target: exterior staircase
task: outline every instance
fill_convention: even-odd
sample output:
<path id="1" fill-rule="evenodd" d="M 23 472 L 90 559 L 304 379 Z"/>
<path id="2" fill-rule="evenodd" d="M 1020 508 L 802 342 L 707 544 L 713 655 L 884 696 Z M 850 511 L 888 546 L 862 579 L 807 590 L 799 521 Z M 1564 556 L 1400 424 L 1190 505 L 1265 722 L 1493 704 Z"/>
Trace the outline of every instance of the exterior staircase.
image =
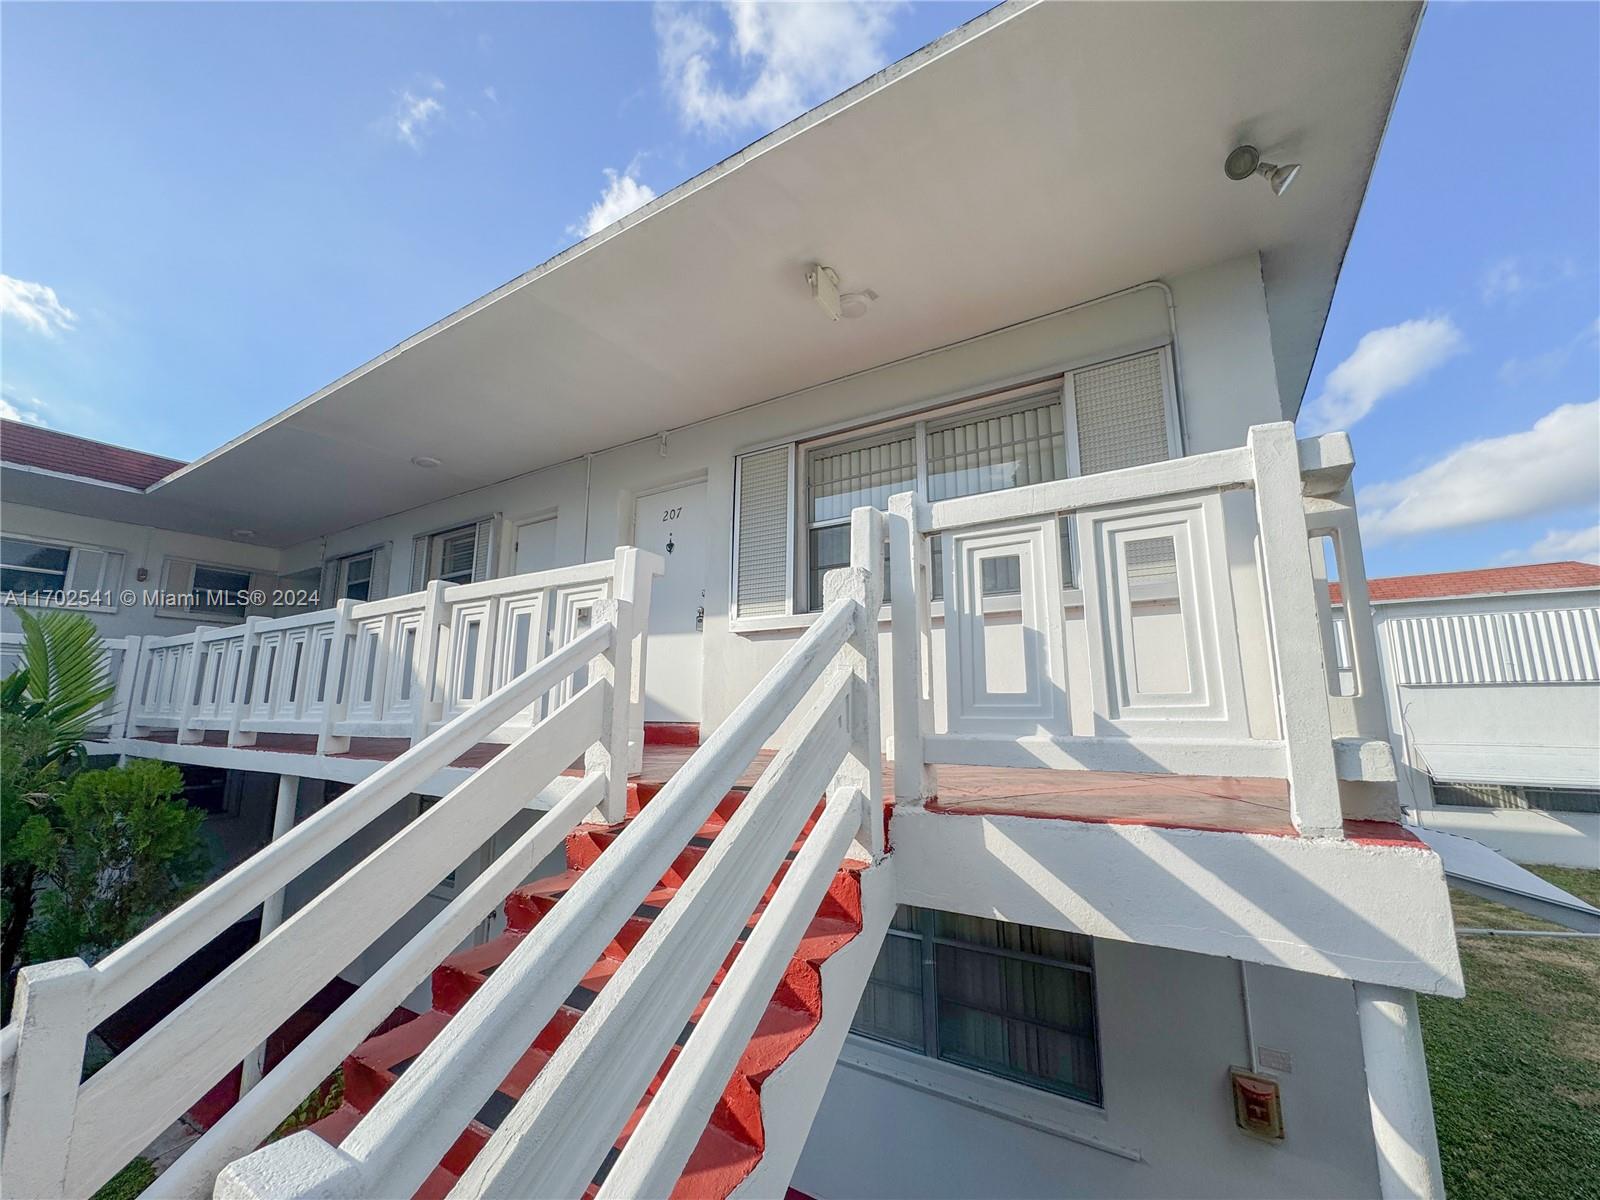
<path id="1" fill-rule="evenodd" d="M 849 864 L 835 874 L 689 1160 L 673 1194 L 702 1200 L 730 1196 L 758 1169 L 769 1141 L 762 1101 L 772 1075 L 817 1031 L 825 999 L 823 965 L 849 947 L 858 963 L 848 979 L 828 980 L 826 1003 L 840 1008 L 847 1027 L 883 933 L 883 922 L 876 922 L 876 940 L 863 938 L 862 881 L 865 864 Z M 619 825 L 580 825 L 565 840 L 566 870 L 518 888 L 505 900 L 506 929 L 492 940 L 451 955 L 432 974 L 433 1008 L 411 1020 L 367 1039 L 344 1062 L 344 1102 L 312 1129 L 336 1146 L 424 1048 L 652 798 L 661 785 L 629 784 L 628 819 Z M 485 1104 L 416 1194 L 418 1198 L 444 1197 L 664 907 L 677 892 L 747 793 L 741 788 L 729 792 Z M 601 1183 L 778 884 L 800 844 L 798 839 L 695 1011 L 593 1182 Z M 810 1124 L 802 1129 L 784 1129 L 785 1140 L 794 1144 L 786 1158 L 789 1169 Z M 815 1087 L 809 1111 L 820 1101 L 820 1087 Z M 821 804 L 803 831 L 809 833 Z"/>

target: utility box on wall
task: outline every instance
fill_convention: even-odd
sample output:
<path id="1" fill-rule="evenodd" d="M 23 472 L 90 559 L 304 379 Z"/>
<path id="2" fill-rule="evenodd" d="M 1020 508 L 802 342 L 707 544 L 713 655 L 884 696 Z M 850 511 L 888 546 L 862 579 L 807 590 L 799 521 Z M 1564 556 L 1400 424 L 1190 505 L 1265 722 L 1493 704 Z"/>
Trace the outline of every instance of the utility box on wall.
<path id="1" fill-rule="evenodd" d="M 1230 1076 L 1236 1123 L 1240 1129 L 1250 1134 L 1270 1140 L 1283 1140 L 1284 1132 L 1280 1091 L 1278 1082 L 1272 1078 L 1237 1068 L 1230 1068 Z"/>

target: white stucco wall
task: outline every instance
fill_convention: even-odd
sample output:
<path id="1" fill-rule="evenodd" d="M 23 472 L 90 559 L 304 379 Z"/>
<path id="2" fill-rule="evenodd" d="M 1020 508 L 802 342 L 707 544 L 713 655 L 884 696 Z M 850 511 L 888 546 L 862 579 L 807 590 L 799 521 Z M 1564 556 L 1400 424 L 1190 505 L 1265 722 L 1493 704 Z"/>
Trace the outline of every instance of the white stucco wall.
<path id="1" fill-rule="evenodd" d="M 497 558 L 500 574 L 510 571 L 512 530 L 518 521 L 549 514 L 557 517 L 557 562 L 564 564 L 607 557 L 616 546 L 634 541 L 633 518 L 637 497 L 680 483 L 702 479 L 707 483 L 705 543 L 704 658 L 718 669 L 705 672 L 698 715 L 703 726 L 715 727 L 771 666 L 804 626 L 803 617 L 784 630 L 740 634 L 729 629 L 734 456 L 744 450 L 975 392 L 1006 380 L 1088 364 L 1169 340 L 1169 311 L 1164 290 L 1148 288 L 1086 307 L 1040 319 L 765 403 L 761 397 L 726 397 L 728 407 L 752 406 L 670 434 L 664 446 L 656 439 L 597 450 L 588 460 L 567 463 L 291 547 L 281 561 L 284 574 L 314 570 L 322 560 L 388 542 L 392 547 L 390 591 L 403 590 L 410 575 L 411 540 L 416 534 L 502 512 Z M 1250 255 L 1170 278 L 1178 331 L 1177 365 L 1180 417 L 1189 451 L 1201 451 L 1242 444 L 1250 424 L 1281 419 L 1258 258 Z M 1260 640 L 1259 596 L 1247 537 L 1235 551 L 1234 591 L 1245 641 Z M 1270 685 L 1260 647 L 1246 646 L 1252 726 L 1266 734 L 1274 718 Z M 1249 518 L 1247 504 L 1229 506 L 1229 523 Z M 839 337 L 850 338 L 852 325 L 840 323 Z"/>
<path id="2" fill-rule="evenodd" d="M 1539 754 L 1558 754 L 1565 762 L 1582 761 L 1591 764 L 1594 779 L 1600 782 L 1600 682 L 1418 686 L 1398 683 L 1391 622 L 1413 617 L 1590 608 L 1600 605 L 1600 589 L 1569 590 L 1384 603 L 1374 606 L 1393 742 L 1397 760 L 1401 802 L 1412 809 L 1419 824 L 1474 838 L 1518 861 L 1600 869 L 1600 813 L 1553 812 L 1438 805 L 1430 773 L 1449 780 L 1455 776 L 1429 760 L 1428 747 L 1448 744 L 1488 748 L 1493 766 L 1506 772 L 1505 782 L 1543 782 L 1520 771 L 1519 762 L 1534 772 Z M 1503 752 L 1497 761 L 1492 752 L 1497 747 Z"/>
<path id="3" fill-rule="evenodd" d="M 277 549 L 8 503 L 3 507 L 3 531 L 10 536 L 117 551 L 125 555 L 118 592 L 129 589 L 140 594 L 132 605 L 117 602 L 110 610 L 86 610 L 105 637 L 123 637 L 131 634 L 167 636 L 194 629 L 199 624 L 221 624 L 216 618 L 179 617 L 157 612 L 143 594 L 161 589 L 164 564 L 170 559 L 182 559 L 246 570 L 263 577 L 276 578 L 280 554 Z M 11 605 L 0 606 L 0 631 L 15 632 L 20 625 Z M 148 579 L 140 582 L 136 574 L 141 567 L 148 571 Z"/>
<path id="4" fill-rule="evenodd" d="M 1376 1195 L 1377 1173 L 1352 985 L 1273 968 L 1249 967 L 1250 1010 L 1257 1046 L 1288 1052 L 1293 1070 L 1280 1075 L 1287 1137 L 1279 1144 L 1262 1141 L 1235 1128 L 1227 1069 L 1250 1065 L 1239 964 L 1231 960 L 1096 940 L 1095 963 L 1104 1099 L 1102 1110 L 1036 1090 L 1003 1085 L 955 1067 L 910 1059 L 908 1073 L 931 1073 L 917 1086 L 894 1077 L 903 1064 L 854 1037 L 834 1073 L 794 1179 L 796 1189 L 830 1200 L 864 1197 L 1343 1197 Z M 1026 1114 L 1022 1121 L 981 1106 L 997 1095 Z"/>

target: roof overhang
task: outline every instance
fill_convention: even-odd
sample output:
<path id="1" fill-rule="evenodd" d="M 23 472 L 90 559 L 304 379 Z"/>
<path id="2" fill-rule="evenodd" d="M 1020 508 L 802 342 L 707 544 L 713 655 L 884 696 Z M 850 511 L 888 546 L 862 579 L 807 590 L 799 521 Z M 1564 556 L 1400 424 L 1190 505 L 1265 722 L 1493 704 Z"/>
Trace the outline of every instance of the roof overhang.
<path id="1" fill-rule="evenodd" d="M 1283 405 L 1295 413 L 1420 13 L 1420 4 L 1004 5 L 911 56 L 391 350 L 136 498 L 102 496 L 40 478 L 6 475 L 13 501 L 107 508 L 123 518 L 218 535 L 249 526 L 262 544 L 286 545 L 883 364 L 1143 282 L 1259 251 Z M 803 268 L 819 260 L 840 269 L 844 288 L 873 287 L 882 297 L 864 320 L 830 323 L 810 300 Z M 1263 183 L 1230 183 L 1220 168 L 1227 150 L 1244 139 L 1306 168 L 1292 192 L 1277 199 Z M 419 454 L 442 460 L 431 472 L 410 465 Z"/>

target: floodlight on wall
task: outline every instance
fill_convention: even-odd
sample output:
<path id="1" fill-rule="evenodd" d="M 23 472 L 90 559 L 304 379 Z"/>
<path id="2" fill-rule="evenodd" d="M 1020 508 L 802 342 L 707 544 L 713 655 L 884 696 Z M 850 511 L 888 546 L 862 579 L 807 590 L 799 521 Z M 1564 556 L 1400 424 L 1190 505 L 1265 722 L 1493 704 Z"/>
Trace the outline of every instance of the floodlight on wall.
<path id="1" fill-rule="evenodd" d="M 814 262 L 806 268 L 806 279 L 814 300 L 831 321 L 837 321 L 842 317 L 852 319 L 862 316 L 879 296 L 872 288 L 857 292 L 840 293 L 838 289 L 839 278 L 836 270 Z"/>
<path id="2" fill-rule="evenodd" d="M 1298 163 L 1280 165 L 1262 161 L 1259 151 L 1252 145 L 1241 145 L 1229 152 L 1224 165 L 1225 173 L 1229 179 L 1239 181 L 1257 174 L 1267 180 L 1274 194 L 1280 196 L 1286 192 L 1296 178 L 1301 167 Z"/>

